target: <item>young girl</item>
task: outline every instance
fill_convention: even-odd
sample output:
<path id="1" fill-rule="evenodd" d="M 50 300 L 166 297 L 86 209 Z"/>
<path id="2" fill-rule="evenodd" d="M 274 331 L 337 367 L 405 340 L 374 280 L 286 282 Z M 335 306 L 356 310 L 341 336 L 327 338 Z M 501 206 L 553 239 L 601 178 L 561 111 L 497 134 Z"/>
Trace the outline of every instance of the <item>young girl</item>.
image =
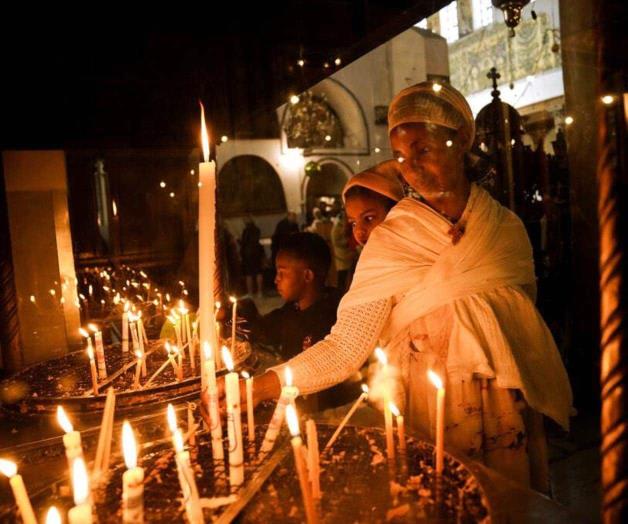
<path id="1" fill-rule="evenodd" d="M 374 228 L 383 222 L 391 208 L 404 197 L 404 190 L 399 178 L 399 173 L 396 160 L 389 160 L 353 176 L 346 184 L 343 193 L 347 220 L 352 230 L 354 238 L 360 246 L 364 246 Z"/>

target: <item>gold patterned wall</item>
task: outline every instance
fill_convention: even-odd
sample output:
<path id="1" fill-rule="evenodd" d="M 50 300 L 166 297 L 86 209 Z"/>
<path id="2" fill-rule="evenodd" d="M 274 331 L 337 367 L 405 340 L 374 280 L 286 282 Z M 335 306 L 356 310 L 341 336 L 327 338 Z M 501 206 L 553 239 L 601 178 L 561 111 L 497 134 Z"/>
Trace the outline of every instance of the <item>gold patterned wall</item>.
<path id="1" fill-rule="evenodd" d="M 557 46 L 558 31 L 551 26 L 547 14 L 539 13 L 537 20 L 525 20 L 517 27 L 515 38 L 509 38 L 507 27 L 502 23 L 496 23 L 474 32 L 449 45 L 449 59 L 451 83 L 465 95 L 491 87 L 491 81 L 485 76 L 492 66 L 496 67 L 501 75 L 500 83 L 513 81 L 561 66 L 560 53 Z"/>

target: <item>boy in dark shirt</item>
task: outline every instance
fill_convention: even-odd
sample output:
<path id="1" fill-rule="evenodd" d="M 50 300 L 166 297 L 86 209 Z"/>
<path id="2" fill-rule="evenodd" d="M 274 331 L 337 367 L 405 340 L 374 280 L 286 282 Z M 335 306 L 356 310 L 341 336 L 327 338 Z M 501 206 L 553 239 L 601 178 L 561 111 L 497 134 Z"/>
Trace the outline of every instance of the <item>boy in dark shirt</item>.
<path id="1" fill-rule="evenodd" d="M 275 283 L 278 291 L 286 303 L 281 307 L 251 322 L 251 341 L 255 344 L 271 346 L 284 360 L 288 360 L 324 338 L 330 331 L 336 320 L 336 311 L 342 295 L 337 289 L 325 287 L 325 282 L 331 263 L 331 255 L 325 239 L 314 233 L 303 232 L 293 234 L 284 241 L 279 250 L 276 259 L 276 273 Z M 318 394 L 318 409 L 339 406 L 349 401 L 360 393 L 359 384 L 351 385 L 344 383 Z"/>

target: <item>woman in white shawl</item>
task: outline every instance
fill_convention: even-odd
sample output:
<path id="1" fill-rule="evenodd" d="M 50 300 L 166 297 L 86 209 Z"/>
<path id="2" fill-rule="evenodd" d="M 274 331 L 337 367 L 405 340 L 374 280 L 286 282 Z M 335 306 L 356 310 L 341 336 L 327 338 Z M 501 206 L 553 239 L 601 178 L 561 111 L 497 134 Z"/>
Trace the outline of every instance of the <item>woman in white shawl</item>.
<path id="1" fill-rule="evenodd" d="M 391 145 L 402 174 L 416 194 L 399 202 L 371 235 L 358 264 L 352 285 L 340 304 L 337 322 L 328 337 L 288 362 L 301 395 L 313 393 L 343 381 L 357 370 L 379 342 L 397 369 L 400 383 L 398 398 L 412 427 L 430 436 L 434 414 L 434 388 L 427 380 L 427 369 L 433 369 L 446 380 L 446 448 L 469 455 L 513 479 L 542 491 L 547 491 L 547 456 L 541 414 L 550 417 L 567 429 L 572 400 L 568 378 L 550 332 L 534 306 L 536 289 L 531 244 L 519 218 L 466 178 L 463 159 L 474 138 L 474 120 L 465 98 L 451 86 L 424 82 L 401 91 L 391 103 L 388 117 Z M 278 397 L 283 376 L 282 365 L 255 379 L 255 402 Z"/>

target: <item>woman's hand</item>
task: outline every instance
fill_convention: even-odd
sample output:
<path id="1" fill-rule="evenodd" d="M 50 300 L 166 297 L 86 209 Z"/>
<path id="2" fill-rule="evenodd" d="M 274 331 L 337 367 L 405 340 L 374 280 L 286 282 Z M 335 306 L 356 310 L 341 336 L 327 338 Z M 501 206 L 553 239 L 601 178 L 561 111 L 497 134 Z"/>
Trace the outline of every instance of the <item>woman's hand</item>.
<path id="1" fill-rule="evenodd" d="M 278 377 L 276 373 L 272 371 L 268 371 L 263 374 L 253 379 L 253 401 L 254 409 L 260 403 L 265 400 L 278 398 L 281 392 L 281 385 Z M 219 405 L 219 409 L 221 417 L 226 417 L 226 401 L 225 382 L 224 375 L 216 378 Z M 208 409 L 209 397 L 208 392 L 206 389 L 201 392 L 201 402 L 200 404 L 201 414 L 208 427 L 211 427 L 210 418 Z M 244 417 L 247 409 L 246 380 L 239 380 L 241 413 Z"/>

